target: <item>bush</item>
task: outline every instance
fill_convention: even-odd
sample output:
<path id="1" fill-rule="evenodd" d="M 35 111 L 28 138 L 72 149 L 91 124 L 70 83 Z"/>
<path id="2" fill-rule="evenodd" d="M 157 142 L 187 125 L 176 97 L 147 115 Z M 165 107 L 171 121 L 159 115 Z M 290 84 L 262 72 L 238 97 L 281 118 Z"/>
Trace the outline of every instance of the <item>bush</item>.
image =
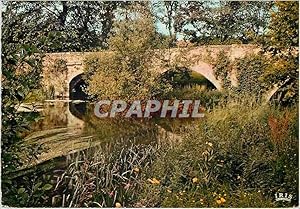
<path id="1" fill-rule="evenodd" d="M 126 20 L 117 21 L 114 25 L 114 35 L 109 38 L 110 53 L 99 53 L 99 57 L 89 57 L 86 62 L 85 72 L 87 75 L 88 93 L 98 99 L 120 99 L 130 101 L 137 99 L 147 99 L 161 95 L 171 90 L 173 88 L 167 83 L 162 82 L 159 78 L 159 74 L 155 69 L 160 69 L 157 65 L 160 61 L 155 60 L 162 55 L 157 49 L 159 42 L 159 35 L 155 32 L 154 21 L 148 13 L 134 11 Z M 136 15 L 131 15 L 136 13 Z"/>

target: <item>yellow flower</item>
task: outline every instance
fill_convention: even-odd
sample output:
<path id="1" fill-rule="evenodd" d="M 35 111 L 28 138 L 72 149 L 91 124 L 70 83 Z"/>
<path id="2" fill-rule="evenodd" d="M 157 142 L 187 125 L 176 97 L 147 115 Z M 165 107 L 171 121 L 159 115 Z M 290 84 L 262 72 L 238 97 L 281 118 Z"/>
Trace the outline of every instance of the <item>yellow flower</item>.
<path id="1" fill-rule="evenodd" d="M 153 179 L 148 179 L 146 180 L 150 182 L 150 183 L 159 185 L 160 183 L 160 181 L 155 178 L 151 178 Z"/>
<path id="2" fill-rule="evenodd" d="M 199 181 L 200 180 L 196 177 L 195 176 L 192 180 L 193 183 L 198 183 Z"/>
<path id="3" fill-rule="evenodd" d="M 137 173 L 140 171 L 139 168 L 135 167 L 134 169 L 133 167 L 133 171 Z"/>
<path id="4" fill-rule="evenodd" d="M 214 145 L 210 142 L 207 142 L 205 143 L 211 147 Z"/>
<path id="5" fill-rule="evenodd" d="M 117 208 L 121 208 L 123 206 L 118 202 L 116 202 L 115 207 Z"/>
<path id="6" fill-rule="evenodd" d="M 226 200 L 222 197 L 216 200 L 217 204 L 221 204 L 226 202 Z"/>

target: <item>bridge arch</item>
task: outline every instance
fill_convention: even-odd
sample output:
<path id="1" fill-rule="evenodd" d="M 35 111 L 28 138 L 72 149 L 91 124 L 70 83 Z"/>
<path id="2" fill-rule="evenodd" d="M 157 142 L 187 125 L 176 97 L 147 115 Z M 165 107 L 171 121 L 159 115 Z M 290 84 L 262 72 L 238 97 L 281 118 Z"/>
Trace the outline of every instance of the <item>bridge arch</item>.
<path id="1" fill-rule="evenodd" d="M 87 93 L 86 95 L 85 90 L 87 86 L 87 85 L 83 78 L 84 74 L 82 73 L 77 75 L 71 79 L 68 85 L 69 85 L 69 99 L 74 100 L 86 100 L 87 98 Z"/>
<path id="2" fill-rule="evenodd" d="M 268 90 L 265 94 L 264 97 L 266 102 L 267 102 L 271 101 L 273 97 L 277 94 L 280 89 L 285 86 L 290 82 L 290 78 L 287 78 L 285 81 L 277 83 L 278 84 L 273 85 L 273 87 Z"/>
<path id="3" fill-rule="evenodd" d="M 210 65 L 204 62 L 199 62 L 198 64 L 191 67 L 189 69 L 198 73 L 205 77 L 208 80 L 215 86 L 218 91 L 222 90 L 222 85 L 221 81 L 220 81 L 215 77 L 213 67 Z"/>

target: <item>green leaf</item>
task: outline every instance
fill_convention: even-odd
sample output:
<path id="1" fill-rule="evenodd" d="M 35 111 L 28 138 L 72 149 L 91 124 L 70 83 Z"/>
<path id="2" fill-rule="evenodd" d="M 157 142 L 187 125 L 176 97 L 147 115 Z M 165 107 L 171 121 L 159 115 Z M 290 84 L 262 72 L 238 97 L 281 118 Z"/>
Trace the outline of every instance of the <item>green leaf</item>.
<path id="1" fill-rule="evenodd" d="M 21 194 L 25 192 L 25 188 L 19 188 L 17 192 L 19 194 Z"/>
<path id="2" fill-rule="evenodd" d="M 36 191 L 42 184 L 42 182 L 38 182 L 40 183 L 37 183 L 34 187 L 33 191 Z"/>
<path id="3" fill-rule="evenodd" d="M 42 188 L 42 190 L 46 191 L 52 189 L 52 185 L 50 184 L 45 184 Z"/>

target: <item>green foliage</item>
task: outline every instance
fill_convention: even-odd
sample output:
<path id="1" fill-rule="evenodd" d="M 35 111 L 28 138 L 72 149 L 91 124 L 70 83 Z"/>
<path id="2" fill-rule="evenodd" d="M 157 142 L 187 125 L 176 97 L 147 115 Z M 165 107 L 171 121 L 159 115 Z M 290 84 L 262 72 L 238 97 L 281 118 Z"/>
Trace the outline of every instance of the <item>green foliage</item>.
<path id="1" fill-rule="evenodd" d="M 24 44 L 33 43 L 39 48 L 49 52 L 76 51 L 90 51 L 99 48 L 107 48 L 107 40 L 112 27 L 117 9 L 121 8 L 131 3 L 114 1 L 108 2 L 74 2 L 70 1 L 54 2 L 23 2 L 19 1 L 15 2 L 11 1 L 7 1 L 5 4 L 3 17 L 5 21 L 10 18 L 11 25 L 10 29 L 13 34 L 14 32 L 16 38 L 22 39 Z M 21 30 L 25 33 L 20 33 Z"/>
<path id="2" fill-rule="evenodd" d="M 192 71 L 185 67 L 181 67 L 175 66 L 175 68 L 168 70 L 160 75 L 161 80 L 163 81 L 161 82 L 166 81 L 172 85 L 174 91 L 188 86 L 199 85 L 201 86 L 209 89 L 214 88 L 213 84 L 210 83 L 205 77 L 198 73 L 194 71 Z"/>
<path id="3" fill-rule="evenodd" d="M 299 76 L 299 54 L 298 50 L 299 40 L 299 2 L 275 2 L 275 8 L 273 11 L 268 33 L 266 36 L 262 45 L 265 52 L 272 55 L 271 61 L 272 65 L 265 71 L 264 81 L 273 85 L 275 84 L 280 87 L 279 91 L 274 96 L 281 104 L 288 105 L 298 103 L 299 82 L 298 84 Z"/>
<path id="4" fill-rule="evenodd" d="M 166 80 L 169 81 L 173 88 L 181 88 L 185 86 L 189 83 L 191 79 L 190 70 L 186 68 L 174 68 L 176 69 L 172 69 L 165 72 L 161 75 L 161 78 Z"/>
<path id="5" fill-rule="evenodd" d="M 177 17 L 177 15 L 179 8 L 180 2 L 176 1 L 157 1 L 159 2 L 154 2 L 152 5 L 153 13 L 155 17 L 157 20 L 158 21 L 164 24 L 168 30 L 168 36 L 170 40 L 170 47 L 175 46 L 176 46 L 176 42 L 177 32 L 175 29 L 174 25 Z"/>
<path id="6" fill-rule="evenodd" d="M 262 36 L 266 31 L 269 19 L 269 9 L 272 5 L 272 2 L 247 2 L 225 1 L 216 1 L 212 2 L 202 1 L 191 1 L 187 2 L 182 2 L 176 10 L 175 22 L 174 25 L 175 31 L 184 33 L 186 39 L 201 44 L 216 44 L 251 43 L 256 42 L 261 39 Z"/>
<path id="7" fill-rule="evenodd" d="M 298 130 L 297 108 L 277 109 L 251 101 L 240 103 L 235 101 L 216 104 L 212 111 L 206 113 L 206 117 L 200 121 L 198 120 L 182 127 L 183 123 L 178 124 L 182 138 L 181 142 L 167 142 L 165 138 L 156 131 L 150 131 L 150 139 L 159 139 L 162 146 L 146 145 L 135 145 L 136 140 L 146 137 L 141 134 L 130 136 L 126 136 L 120 141 L 110 141 L 108 146 L 101 146 L 77 153 L 72 155 L 67 168 L 58 176 L 55 187 L 50 187 L 49 180 L 43 181 L 35 179 L 26 181 L 29 185 L 15 188 L 18 195 L 14 206 L 37 206 L 44 205 L 78 207 L 90 206 L 113 207 L 118 203 L 125 207 L 241 207 L 277 207 L 282 206 L 289 207 L 297 205 L 298 183 Z M 287 192 L 293 195 L 292 203 L 282 203 L 273 201 L 275 192 Z M 26 197 L 25 193 L 29 193 L 30 198 Z M 37 187 L 37 190 L 27 189 Z"/>
<path id="8" fill-rule="evenodd" d="M 222 51 L 218 53 L 216 59 L 213 60 L 214 72 L 215 75 L 218 80 L 222 80 L 223 82 L 223 88 L 228 89 L 230 89 L 231 86 L 230 75 L 232 71 L 233 65 L 231 61 L 230 59 L 229 61 L 228 54 L 224 51 Z"/>
<path id="9" fill-rule="evenodd" d="M 118 202 L 123 206 L 127 206 L 135 199 L 139 192 L 139 181 L 143 167 L 152 162 L 156 151 L 155 147 L 148 145 L 138 145 L 124 146 L 124 143 L 116 143 L 112 145 L 114 152 L 105 152 L 105 150 L 100 148 L 95 152 L 88 151 L 78 153 L 73 164 L 72 162 L 58 180 L 56 188 L 64 192 L 59 196 L 61 201 L 58 206 L 80 207 L 87 206 L 93 207 L 97 206 L 104 207 L 114 207 Z"/>
<path id="10" fill-rule="evenodd" d="M 9 180 L 7 181 L 11 188 L 10 190 L 3 193 L 2 204 L 11 206 L 16 207 L 37 207 L 43 205 L 49 205 L 51 201 L 49 193 L 54 189 L 52 185 L 48 183 L 51 182 L 51 175 L 45 175 L 39 176 L 32 173 L 31 177 L 25 176 L 21 177 L 18 179 Z"/>
<path id="11" fill-rule="evenodd" d="M 51 98 L 49 94 L 50 93 L 48 93 L 41 88 L 39 89 L 32 89 L 30 93 L 27 96 L 24 101 L 24 103 L 29 103 L 42 102 L 46 99 L 47 99 Z"/>
<path id="12" fill-rule="evenodd" d="M 37 52 L 33 46 L 28 46 L 20 44 L 10 48 L 6 47 L 2 48 L 2 134 L 2 145 L 1 147 L 3 152 L 2 157 L 2 172 L 13 170 L 18 163 L 16 155 L 18 148 L 14 146 L 20 139 L 19 135 L 21 131 L 26 129 L 30 123 L 30 119 L 23 116 L 15 110 L 24 100 L 30 92 L 33 89 L 37 88 L 39 84 L 41 65 L 41 55 L 35 52 Z M 7 39 L 3 39 L 3 44 L 6 44 Z"/>
<path id="13" fill-rule="evenodd" d="M 291 204 L 285 203 L 286 207 L 296 205 L 298 198 L 298 159 L 298 140 L 292 128 L 288 128 L 297 124 L 297 108 L 281 111 L 254 103 L 250 104 L 246 103 L 239 104 L 235 103 L 229 103 L 215 108 L 209 113 L 204 121 L 198 122 L 186 130 L 183 142 L 175 147 L 163 150 L 147 172 L 144 178 L 143 191 L 140 196 L 143 206 L 150 207 L 217 207 L 221 206 L 228 207 L 275 207 L 283 204 L 274 200 L 274 194 L 279 191 L 291 193 L 294 197 Z M 159 186 L 149 184 L 145 179 L 155 177 L 161 182 Z M 277 126 L 269 122 L 275 117 Z M 276 133 L 284 131 L 282 135 Z M 280 148 L 276 149 L 279 144 Z"/>
<path id="14" fill-rule="evenodd" d="M 210 3 L 198 1 L 180 4 L 176 2 L 163 3 L 167 12 L 161 20 L 168 25 L 169 38 L 157 33 L 154 24 L 154 19 L 146 4 L 136 4 L 136 7 L 117 10 L 130 3 L 122 2 L 6 2 L 3 13 L 2 44 L 2 122 L 1 130 L 2 194 L 3 204 L 16 207 L 57 205 L 76 207 L 91 206 L 112 207 L 119 203 L 123 206 L 206 207 L 263 207 L 296 206 L 298 199 L 298 109 L 294 107 L 286 109 L 276 109 L 253 102 L 249 95 L 259 96 L 264 89 L 278 83 L 283 84 L 279 93 L 279 99 L 291 105 L 298 101 L 298 44 L 298 2 L 276 2 L 266 38 L 263 44 L 265 52 L 271 52 L 272 57 L 252 55 L 231 62 L 224 52 L 220 53 L 214 63 L 216 77 L 224 81 L 223 87 L 234 93 L 224 94 L 214 91 L 204 91 L 200 85 L 188 86 L 192 78 L 190 71 L 164 61 L 164 52 L 157 50 L 173 45 L 177 32 L 183 32 L 189 40 L 199 43 L 210 44 L 248 43 L 258 41 L 265 32 L 268 21 L 270 3 L 260 2 L 224 2 Z M 88 151 L 77 153 L 76 158 L 57 180 L 55 188 L 49 175 L 42 176 L 38 173 L 12 180 L 10 174 L 22 165 L 21 156 L 25 151 L 28 159 L 34 158 L 39 152 L 38 147 L 22 147 L 20 142 L 22 134 L 37 118 L 30 114 L 22 114 L 15 111 L 21 103 L 36 98 L 44 99 L 39 83 L 42 66 L 43 52 L 68 51 L 84 51 L 108 47 L 111 52 L 100 52 L 98 56 L 90 57 L 86 60 L 85 72 L 89 85 L 89 93 L 98 99 L 122 99 L 127 100 L 157 98 L 200 99 L 207 110 L 205 118 L 188 126 L 157 122 L 155 131 L 145 133 L 140 124 L 132 127 L 118 127 L 123 121 L 109 123 L 102 121 L 94 124 L 103 127 L 109 127 L 110 136 L 124 137 L 137 140 L 146 136 L 152 139 L 158 140 L 158 124 L 176 129 L 183 141 L 175 145 L 157 147 L 150 145 L 135 145 L 129 146 L 123 142 L 112 146 L 113 151 L 103 152 L 102 148 L 90 155 Z M 295 197 L 291 203 L 276 203 L 273 199 L 275 192 L 287 192 Z M 66 70 L 66 63 L 62 60 L 56 60 L 52 70 L 60 75 Z M 234 69 L 240 86 L 232 88 L 229 77 Z M 135 137 L 126 137 L 132 129 L 139 129 Z M 163 68 L 172 69 L 161 76 L 157 71 Z M 95 129 L 95 136 L 100 137 L 107 135 Z M 54 96 L 55 90 L 53 85 L 49 90 L 50 97 Z M 227 102 L 233 94 L 235 101 Z M 162 137 L 159 141 L 166 140 Z"/>
<path id="15" fill-rule="evenodd" d="M 176 88 L 168 94 L 167 94 L 166 98 L 170 99 L 189 100 L 200 100 L 202 106 L 206 108 L 208 112 L 211 109 L 221 101 L 225 99 L 224 94 L 218 91 L 214 90 L 209 90 L 202 86 L 198 85 L 193 85 L 191 86 L 186 86 L 182 88 Z"/>
<path id="16" fill-rule="evenodd" d="M 243 95 L 250 95 L 255 96 L 258 98 L 271 86 L 264 79 L 264 73 L 270 68 L 269 59 L 265 55 L 259 54 L 250 54 L 242 58 L 236 59 L 234 61 L 230 60 L 227 53 L 222 50 L 212 62 L 214 68 L 214 72 L 217 79 L 221 80 L 223 83 L 223 87 L 228 94 L 235 97 L 244 98 Z M 231 81 L 231 75 L 235 75 L 237 82 L 237 86 L 233 86 L 233 84 Z"/>
<path id="17" fill-rule="evenodd" d="M 9 177 L 10 173 L 14 171 L 22 165 L 20 157 L 20 152 L 25 151 L 28 156 L 35 157 L 39 152 L 38 148 L 34 149 L 31 147 L 25 149 L 20 143 L 21 139 L 21 133 L 28 129 L 31 123 L 39 118 L 32 114 L 24 114 L 17 112 L 18 106 L 28 98 L 33 89 L 39 89 L 41 76 L 42 62 L 43 55 L 40 48 L 39 48 L 31 42 L 38 39 L 37 44 L 43 42 L 45 37 L 39 34 L 35 34 L 33 41 L 29 36 L 30 33 L 22 23 L 27 20 L 24 16 L 14 16 L 14 2 L 9 5 L 5 9 L 3 16 L 2 35 L 2 52 L 1 56 L 2 64 L 2 70 L 1 93 L 2 99 L 1 108 L 2 112 L 1 129 L 1 158 L 2 174 L 1 178 L 2 200 L 7 204 L 15 204 L 22 206 L 27 204 L 27 198 L 31 198 L 25 190 L 16 186 Z"/>
<path id="18" fill-rule="evenodd" d="M 114 29 L 114 36 L 110 36 L 109 43 L 111 53 L 99 53 L 99 57 L 93 58 L 89 58 L 86 64 L 85 71 L 88 76 L 88 91 L 90 95 L 95 95 L 99 98 L 120 99 L 130 100 L 139 99 L 145 99 L 157 96 L 163 94 L 171 89 L 171 86 L 160 81 L 158 74 L 159 73 L 154 70 L 159 68 L 153 60 L 158 58 L 161 53 L 154 49 L 161 45 L 154 27 L 152 17 L 146 12 L 138 10 L 132 10 L 126 15 L 128 19 L 115 22 Z"/>
<path id="19" fill-rule="evenodd" d="M 262 94 L 264 90 L 264 86 L 262 81 L 262 77 L 263 73 L 267 67 L 268 66 L 268 62 L 263 56 L 259 55 L 255 55 L 251 54 L 253 55 L 248 55 L 245 57 L 241 59 L 236 60 L 236 67 L 237 77 L 239 84 L 237 88 L 237 90 L 239 93 L 251 95 L 256 95 L 258 96 Z"/>
<path id="20" fill-rule="evenodd" d="M 299 33 L 298 29 L 299 25 L 299 2 L 276 2 L 273 10 L 271 16 L 271 20 L 268 33 L 265 39 L 265 47 L 274 54 L 278 54 L 282 52 L 287 51 L 293 50 L 294 47 L 298 47 L 299 43 Z"/>

